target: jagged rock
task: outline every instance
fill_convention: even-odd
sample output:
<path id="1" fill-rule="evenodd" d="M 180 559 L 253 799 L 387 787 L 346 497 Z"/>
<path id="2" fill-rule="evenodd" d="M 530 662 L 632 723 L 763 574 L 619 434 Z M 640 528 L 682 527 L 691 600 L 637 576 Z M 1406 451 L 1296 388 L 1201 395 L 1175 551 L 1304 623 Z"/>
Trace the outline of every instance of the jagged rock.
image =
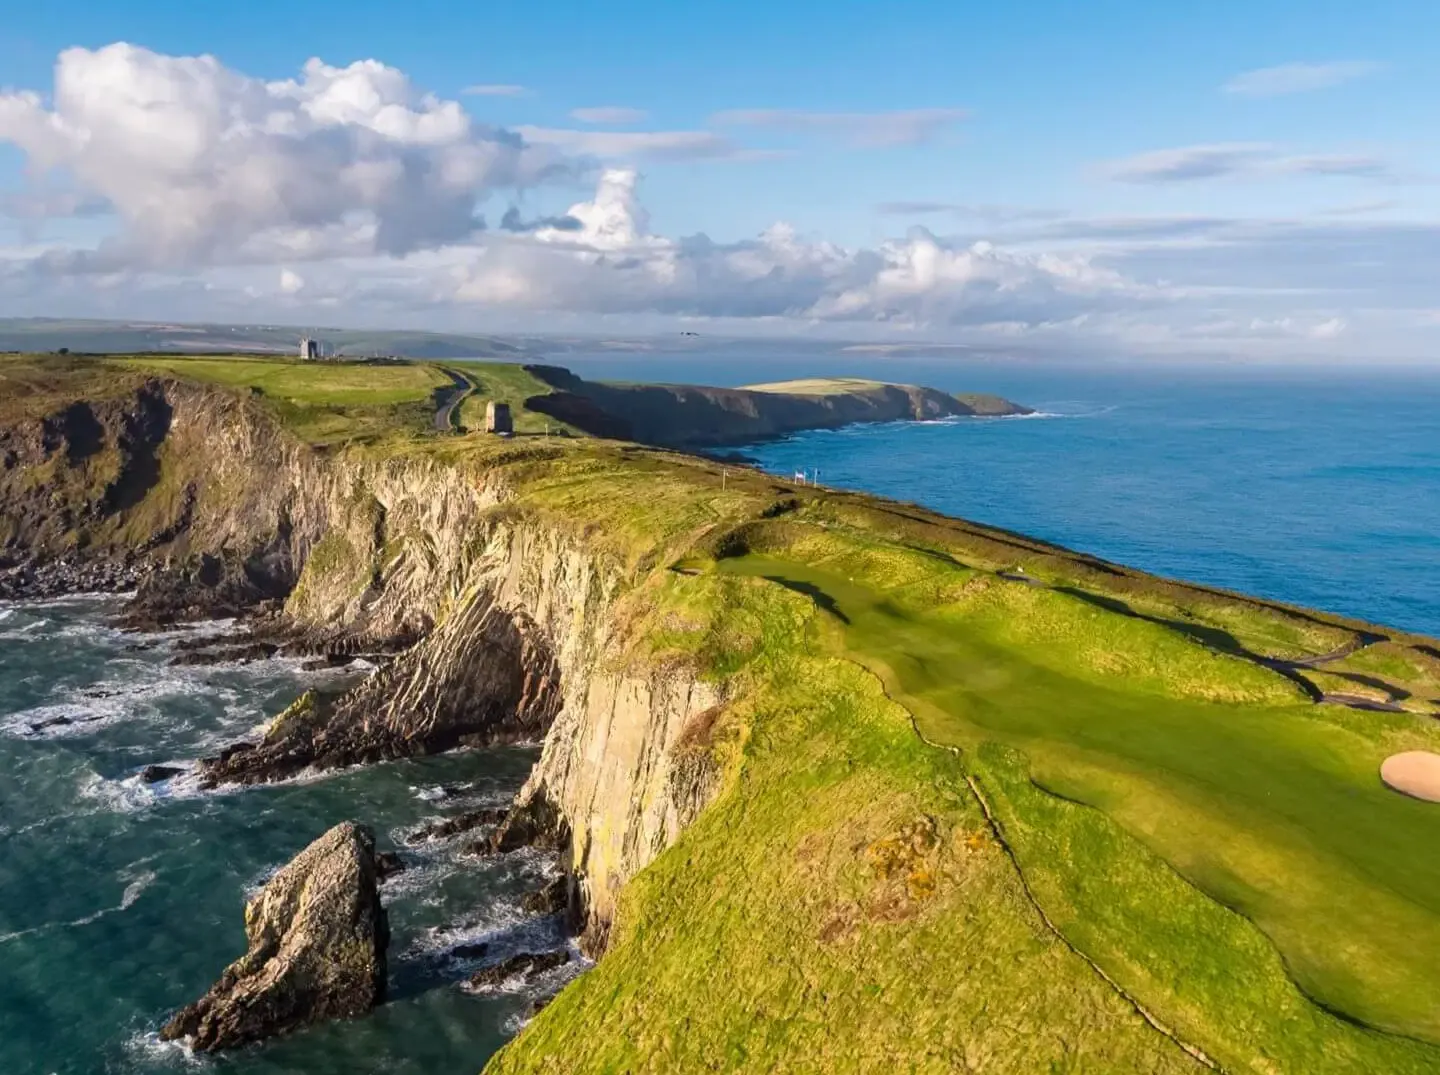
<path id="1" fill-rule="evenodd" d="M 548 643 L 527 616 L 498 606 L 492 593 L 475 593 L 421 644 L 405 652 L 353 689 L 314 707 L 299 721 L 289 709 L 271 724 L 257 749 L 233 758 L 208 759 L 203 763 L 205 784 L 258 783 L 288 778 L 307 768 L 331 768 L 440 752 L 464 745 L 484 745 L 536 737 L 547 730 L 561 703 L 558 666 Z"/>
<path id="2" fill-rule="evenodd" d="M 205 996 L 173 1017 L 159 1033 L 163 1040 L 188 1038 L 199 1053 L 229 1048 L 290 1031 L 312 1022 L 364 1014 L 384 999 L 389 925 L 377 893 L 377 870 L 373 833 L 354 822 L 345 822 L 328 831 L 283 868 L 245 908 L 248 952 L 230 966 Z"/>
<path id="3" fill-rule="evenodd" d="M 568 911 L 570 906 L 570 883 L 568 878 L 562 875 L 541 888 L 527 893 L 521 900 L 521 910 L 530 914 L 550 915 Z"/>
<path id="4" fill-rule="evenodd" d="M 139 777 L 142 783 L 151 784 L 166 780 L 182 774 L 184 770 L 178 767 L 150 764 L 141 769 Z"/>
<path id="5" fill-rule="evenodd" d="M 443 839 L 487 825 L 498 825 L 506 818 L 507 810 L 502 807 L 488 807 L 466 812 L 457 816 L 429 823 L 406 836 L 406 842 L 412 845 L 432 840 Z"/>
<path id="6" fill-rule="evenodd" d="M 376 863 L 377 881 L 382 882 L 396 875 L 405 871 L 409 868 L 407 863 L 402 859 L 398 853 L 391 851 L 377 853 L 375 859 Z"/>
<path id="7" fill-rule="evenodd" d="M 335 653 L 304 661 L 301 666 L 302 670 L 310 672 L 329 670 L 344 667 L 357 659 L 352 655 L 341 653 Z"/>
<path id="8" fill-rule="evenodd" d="M 527 981 L 546 971 L 567 963 L 570 959 L 569 949 L 560 949 L 555 951 L 540 953 L 521 953 L 508 958 L 493 966 L 481 969 L 472 975 L 469 981 L 470 988 L 483 989 L 494 988 L 515 977 L 521 977 Z"/>
<path id="9" fill-rule="evenodd" d="M 135 596 L 120 619 L 121 626 L 135 630 L 158 630 L 180 623 L 244 615 L 285 595 L 293 585 L 296 569 L 286 548 L 258 549 L 247 556 L 202 554 L 196 558 L 147 575 L 140 585 Z"/>
<path id="10" fill-rule="evenodd" d="M 450 954 L 455 958 L 464 959 L 478 959 L 483 958 L 488 954 L 490 946 L 487 942 L 479 942 L 458 945 L 452 949 Z"/>
<path id="11" fill-rule="evenodd" d="M 215 645 L 209 648 L 194 648 L 178 654 L 167 663 L 173 666 L 186 666 L 207 665 L 223 663 L 247 663 L 272 658 L 279 649 L 277 644 L 266 642 L 239 643 Z"/>
<path id="12" fill-rule="evenodd" d="M 516 805 L 492 835 L 489 842 L 491 851 L 502 853 L 529 846 L 552 850 L 565 850 L 570 842 L 570 829 L 563 816 L 547 796 L 540 795 Z"/>

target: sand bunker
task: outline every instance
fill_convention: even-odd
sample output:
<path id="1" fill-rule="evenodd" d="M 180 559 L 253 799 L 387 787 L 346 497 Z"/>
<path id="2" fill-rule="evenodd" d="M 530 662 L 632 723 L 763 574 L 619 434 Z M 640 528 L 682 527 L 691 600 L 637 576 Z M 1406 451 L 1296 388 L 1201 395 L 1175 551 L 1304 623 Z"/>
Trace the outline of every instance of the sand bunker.
<path id="1" fill-rule="evenodd" d="M 1382 763 L 1380 774 L 1383 781 L 1393 789 L 1416 798 L 1432 802 L 1440 802 L 1440 754 L 1421 751 L 1414 751 L 1392 755 Z"/>

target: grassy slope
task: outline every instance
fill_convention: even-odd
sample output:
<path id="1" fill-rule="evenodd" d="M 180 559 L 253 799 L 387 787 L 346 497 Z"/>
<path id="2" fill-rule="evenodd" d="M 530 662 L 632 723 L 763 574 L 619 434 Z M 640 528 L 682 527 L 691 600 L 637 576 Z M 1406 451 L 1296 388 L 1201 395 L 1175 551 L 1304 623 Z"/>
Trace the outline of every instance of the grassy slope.
<path id="1" fill-rule="evenodd" d="M 266 406 L 308 442 L 322 443 L 385 435 L 397 427 L 422 431 L 432 418 L 434 393 L 452 383 L 439 368 L 426 364 L 380 365 L 339 362 L 311 363 L 279 358 L 196 357 L 147 355 L 118 357 L 105 361 L 111 365 L 259 392 Z"/>
<path id="2" fill-rule="evenodd" d="M 449 364 L 472 381 L 474 392 L 463 401 L 459 418 L 461 428 L 468 430 L 483 430 L 487 402 L 493 401 L 509 403 L 517 433 L 538 433 L 568 431 L 569 427 L 555 419 L 525 410 L 524 401 L 532 396 L 549 394 L 554 389 L 528 372 L 519 364 L 461 362 Z"/>
<path id="3" fill-rule="evenodd" d="M 591 440 L 408 436 L 355 446 L 360 453 L 419 453 L 504 474 L 514 496 L 504 508 L 569 528 L 623 566 L 632 583 L 618 614 L 639 663 L 686 663 L 733 684 L 735 701 L 712 728 L 698 729 L 691 748 L 715 752 L 728 773 L 725 792 L 690 831 L 625 890 L 609 954 L 549 1007 L 493 1062 L 496 1071 L 1144 1071 L 1201 1070 L 1179 1047 L 1145 1023 L 1067 943 L 1081 950 L 1158 1018 L 1232 1072 L 1440 1072 L 1440 876 L 1434 855 L 1440 809 L 1386 792 L 1375 777 L 1379 758 L 1403 747 L 1440 748 L 1440 730 L 1427 718 L 1318 706 L 1255 658 L 1322 655 L 1354 640 L 1359 624 L 1151 578 L 1022 537 L 851 494 L 795 488 L 769 478 L 692 459 Z M 1340 663 L 1418 698 L 1435 683 L 1424 640 L 1397 636 Z M 108 366 L 85 382 L 95 392 L 113 391 L 126 374 Z M 1009 848 L 997 843 L 968 780 L 983 793 Z"/>
<path id="4" fill-rule="evenodd" d="M 740 386 L 747 390 L 779 393 L 783 394 L 828 395 L 867 390 L 882 387 L 884 382 L 862 378 L 839 377 L 835 378 L 812 378 L 754 384 Z"/>
<path id="5" fill-rule="evenodd" d="M 929 868 L 940 880 L 934 895 L 889 912 L 872 848 L 924 813 L 952 840 L 982 827 L 959 782 L 968 773 L 987 796 L 1036 896 L 1064 934 L 1149 1008 L 1230 1071 L 1440 1071 L 1435 996 L 1440 988 L 1440 870 L 1430 850 L 1440 832 L 1440 812 L 1382 789 L 1375 768 L 1392 749 L 1440 746 L 1433 722 L 1312 705 L 1294 684 L 1247 657 L 1320 654 L 1353 636 L 1351 624 L 1111 570 L 1000 534 L 845 495 L 771 490 L 800 498 L 799 510 L 718 543 L 721 559 L 692 554 L 686 575 L 636 592 L 651 624 L 693 623 L 700 664 L 753 677 L 730 721 L 735 780 L 714 811 L 631 887 L 610 955 L 540 1017 L 495 1064 L 496 1071 L 534 1070 L 563 1055 L 566 1070 L 824 1070 L 953 1067 L 968 1048 L 995 1070 L 1165 1070 L 1131 1051 L 1159 1036 L 1149 1028 L 1094 1022 L 1096 975 L 1074 956 L 1043 972 L 1025 963 L 1045 941 L 1021 894 L 955 893 L 969 858 Z M 530 477 L 521 498 L 569 519 L 634 518 L 634 534 L 664 533 L 676 500 L 716 506 L 717 529 L 761 505 L 720 504 L 712 475 L 691 464 L 679 489 L 658 497 L 648 466 L 674 484 L 677 466 L 638 452 L 632 463 L 553 463 L 566 477 Z M 938 751 L 899 759 L 881 683 L 931 741 L 961 748 L 961 762 Z M 783 635 L 772 620 L 805 607 L 814 636 Z M 1056 589 L 1001 578 L 1017 562 Z M 1072 1050 L 1042 1057 L 1015 1043 L 1068 1042 Z M 717 577 L 746 576 L 749 587 L 680 596 L 718 586 Z M 979 998 L 968 993 L 978 946 L 985 948 Z M 824 866 L 799 867 L 812 843 L 829 849 Z M 1008 1041 L 983 1018 L 997 1006 L 1007 1012 Z M 725 496 L 754 495 L 757 479 L 747 478 Z M 664 630 L 643 632 L 664 651 Z"/>
<path id="6" fill-rule="evenodd" d="M 850 395 L 867 395 L 890 387 L 911 388 L 919 387 L 854 377 L 836 377 L 832 378 L 809 378 L 747 385 L 742 387 L 747 390 L 785 395 L 809 396 Z M 978 414 L 1001 414 L 1009 412 L 1011 404 L 1000 397 L 981 393 L 957 393 L 952 396 Z"/>

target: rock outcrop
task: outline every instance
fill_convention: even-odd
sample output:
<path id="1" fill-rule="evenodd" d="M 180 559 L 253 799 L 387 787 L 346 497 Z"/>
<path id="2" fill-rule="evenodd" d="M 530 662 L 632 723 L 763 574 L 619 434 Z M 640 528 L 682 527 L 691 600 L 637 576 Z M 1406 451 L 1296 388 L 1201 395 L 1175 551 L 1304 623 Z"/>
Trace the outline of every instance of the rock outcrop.
<path id="1" fill-rule="evenodd" d="M 284 867 L 245 908 L 248 950 L 199 1001 L 178 1013 L 160 1032 L 164 1040 L 188 1039 L 196 1051 L 205 1052 L 230 1048 L 284 1033 L 317 1021 L 362 1015 L 384 999 L 387 971 L 388 922 L 377 892 L 377 869 L 373 835 L 365 828 L 349 821 L 329 830 Z"/>
<path id="2" fill-rule="evenodd" d="M 615 611 L 634 572 L 576 530 L 511 509 L 506 473 L 409 452 L 391 455 L 358 449 L 316 450 L 294 440 L 254 401 L 191 385 L 146 381 L 135 394 L 76 418 L 65 408 L 6 433 L 16 459 L 0 479 L 3 517 L 30 512 L 36 487 L 50 494 L 44 526 L 28 515 L 12 546 L 49 563 L 71 554 L 78 564 L 132 564 L 140 586 L 129 623 L 147 626 L 204 616 L 266 613 L 251 636 L 293 656 L 385 655 L 382 666 L 359 685 L 334 695 L 308 695 L 274 720 L 261 740 L 233 744 L 200 767 L 204 783 L 255 783 L 291 777 L 300 771 L 438 752 L 458 746 L 544 740 L 542 757 L 509 823 L 485 837 L 486 851 L 501 851 L 535 841 L 558 848 L 574 881 L 575 909 L 586 924 L 588 951 L 602 945 L 619 887 L 672 841 L 716 791 L 716 776 L 704 755 L 680 746 L 688 722 L 723 702 L 721 689 L 680 667 L 652 668 L 625 657 L 630 641 Z M 101 457 L 130 461 L 124 494 L 108 495 L 114 467 L 90 473 Z"/>

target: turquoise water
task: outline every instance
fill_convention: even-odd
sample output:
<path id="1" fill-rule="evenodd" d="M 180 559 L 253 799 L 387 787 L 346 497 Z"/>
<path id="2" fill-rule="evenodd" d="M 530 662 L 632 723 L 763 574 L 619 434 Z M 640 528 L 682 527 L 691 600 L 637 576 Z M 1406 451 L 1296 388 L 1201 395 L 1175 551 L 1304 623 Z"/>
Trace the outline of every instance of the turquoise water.
<path id="1" fill-rule="evenodd" d="M 197 1060 L 153 1033 L 174 1009 L 197 998 L 244 948 L 242 903 L 270 873 L 331 825 L 351 817 L 373 826 L 381 846 L 396 846 L 406 830 L 424 820 L 478 805 L 508 801 L 533 763 L 533 749 L 511 748 L 389 764 L 281 786 L 202 795 L 185 777 L 148 789 L 134 775 L 144 763 L 191 760 L 241 735 L 323 677 L 284 660 L 215 668 L 167 668 L 174 636 L 129 636 L 103 625 L 116 601 L 92 598 L 0 607 L 0 943 L 0 1072 L 10 1073 L 150 1073 L 209 1070 L 239 1074 L 379 1072 L 473 1075 L 518 1025 L 531 999 L 526 993 L 470 995 L 457 987 L 469 966 L 446 956 L 454 944 L 484 938 L 522 948 L 553 939 L 553 922 L 522 917 L 518 899 L 541 883 L 548 864 L 527 852 L 483 862 L 459 858 L 459 841 L 406 854 L 413 866 L 383 887 L 394 934 L 390 951 L 391 1001 L 366 1020 L 323 1027 L 218 1060 Z"/>
<path id="2" fill-rule="evenodd" d="M 824 484 L 869 491 L 1021 532 L 1157 573 L 1340 613 L 1440 636 L 1440 370 L 1114 366 L 1087 369 L 1019 361 L 882 359 L 871 356 L 724 358 L 696 354 L 684 362 L 627 355 L 566 358 L 583 375 L 637 380 L 655 378 L 736 385 L 792 377 L 847 374 L 1000 394 L 1045 412 L 1038 418 L 881 425 L 807 434 L 743 450 L 778 475 L 818 469 Z"/>

